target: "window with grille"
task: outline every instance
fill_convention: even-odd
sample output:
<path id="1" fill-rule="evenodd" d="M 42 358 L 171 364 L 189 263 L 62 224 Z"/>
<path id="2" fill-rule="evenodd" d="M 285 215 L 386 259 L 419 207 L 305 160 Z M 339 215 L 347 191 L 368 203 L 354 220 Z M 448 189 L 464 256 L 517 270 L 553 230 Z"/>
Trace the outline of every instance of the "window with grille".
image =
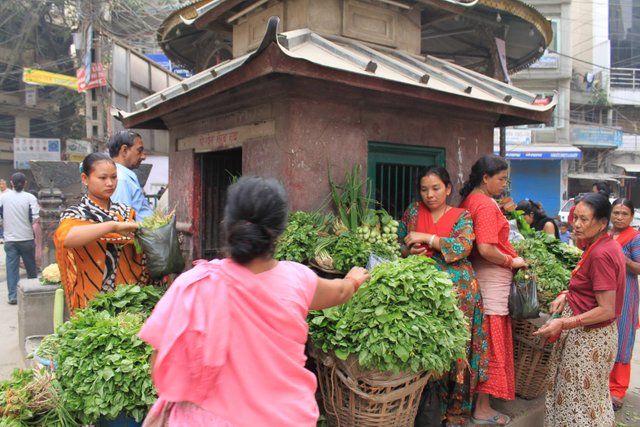
<path id="1" fill-rule="evenodd" d="M 418 198 L 418 185 L 417 180 L 422 168 L 432 165 L 445 166 L 445 150 L 440 148 L 370 142 L 368 148 L 368 177 L 371 185 L 370 194 L 386 210 L 396 219 L 400 219 L 404 211 L 410 203 Z"/>

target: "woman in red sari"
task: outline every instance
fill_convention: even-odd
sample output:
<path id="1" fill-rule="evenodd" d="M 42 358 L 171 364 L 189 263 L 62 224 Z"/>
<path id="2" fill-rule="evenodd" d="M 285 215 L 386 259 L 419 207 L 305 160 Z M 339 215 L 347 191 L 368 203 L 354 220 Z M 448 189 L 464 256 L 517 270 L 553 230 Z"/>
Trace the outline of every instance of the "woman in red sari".
<path id="1" fill-rule="evenodd" d="M 421 173 L 419 180 L 419 188 L 420 200 L 414 203 L 406 210 L 399 228 L 399 236 L 402 242 L 402 251 L 404 256 L 413 255 L 429 256 L 437 262 L 437 267 L 449 274 L 458 297 L 458 306 L 466 314 L 470 336 L 466 350 L 466 358 L 455 361 L 451 367 L 450 373 L 438 382 L 446 425 L 451 426 L 463 425 L 470 417 L 473 405 L 473 395 L 478 384 L 487 379 L 486 375 L 488 360 L 484 312 L 482 306 L 482 300 L 471 264 L 467 258 L 473 246 L 474 237 L 473 226 L 469 212 L 447 205 L 447 197 L 452 193 L 452 185 L 448 172 L 443 167 L 431 166 Z"/>
<path id="2" fill-rule="evenodd" d="M 508 298 L 513 275 L 512 269 L 526 267 L 524 260 L 516 254 L 508 240 L 510 226 L 493 197 L 501 196 L 507 183 L 508 164 L 503 158 L 493 155 L 485 155 L 473 165 L 469 178 L 460 192 L 463 199 L 460 207 L 468 210 L 472 217 L 476 239 L 475 246 L 470 258 L 480 287 L 488 326 L 489 367 L 488 371 L 489 379 L 477 388 L 478 393 L 472 421 L 477 424 L 507 425 L 511 420 L 508 415 L 500 413 L 491 407 L 489 395 L 506 400 L 515 400 L 515 375 L 511 320 L 508 309 Z"/>
<path id="3" fill-rule="evenodd" d="M 609 385 L 613 407 L 615 411 L 621 408 L 630 382 L 630 364 L 634 346 L 637 324 L 638 326 L 639 289 L 637 276 L 640 272 L 640 233 L 631 226 L 635 211 L 633 203 L 629 200 L 624 198 L 619 198 L 613 202 L 611 221 L 613 226 L 610 234 L 622 248 L 625 256 L 626 268 L 626 277 L 622 311 L 617 320 L 618 336 L 618 349 L 614 366 L 609 378 Z"/>

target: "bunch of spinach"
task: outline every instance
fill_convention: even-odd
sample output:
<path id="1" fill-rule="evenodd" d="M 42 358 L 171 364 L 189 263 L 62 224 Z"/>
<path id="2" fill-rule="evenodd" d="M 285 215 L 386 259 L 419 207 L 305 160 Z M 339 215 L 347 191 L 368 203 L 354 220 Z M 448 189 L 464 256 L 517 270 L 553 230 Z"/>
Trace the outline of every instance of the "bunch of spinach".
<path id="1" fill-rule="evenodd" d="M 564 266 L 548 249 L 548 245 L 543 238 L 535 237 L 537 238 L 529 238 L 519 241 L 513 243 L 514 248 L 519 255 L 524 258 L 528 265 L 535 281 L 541 306 L 546 307 L 557 295 L 560 292 L 567 289 L 571 276 L 571 271 Z"/>
<path id="2" fill-rule="evenodd" d="M 59 341 L 56 360 L 58 365 L 57 371 L 58 379 L 64 394 L 64 405 L 75 417 L 85 424 L 92 424 L 101 417 L 114 420 L 121 412 L 140 422 L 156 399 L 156 395 L 150 374 L 150 357 L 153 349 L 137 337 L 144 320 L 144 314 L 123 312 L 113 316 L 105 310 L 97 311 L 89 308 L 78 312 L 76 316 L 58 328 Z"/>
<path id="3" fill-rule="evenodd" d="M 438 271 L 433 260 L 420 256 L 411 257 L 377 265 L 371 272 L 372 277 L 345 305 L 321 311 L 311 311 L 308 320 L 310 337 L 314 345 L 326 352 L 334 351 L 337 357 L 344 360 L 351 354 L 357 357 L 359 365 L 364 369 L 399 372 L 417 372 L 426 370 L 438 373 L 449 370 L 451 362 L 465 356 L 465 345 L 469 338 L 466 318 L 457 305 L 457 297 L 450 279 L 446 273 Z"/>
<path id="4" fill-rule="evenodd" d="M 286 260 L 300 262 L 306 262 L 313 254 L 313 250 L 318 240 L 319 222 L 318 214 L 299 211 L 288 214 L 289 218 L 287 227 L 284 232 L 279 238 L 274 256 L 277 260 Z"/>
<path id="5" fill-rule="evenodd" d="M 116 287 L 114 291 L 97 295 L 96 298 L 89 302 L 88 309 L 95 311 L 105 311 L 114 316 L 125 311 L 131 313 L 139 313 L 145 318 L 147 318 L 157 303 L 166 291 L 166 287 L 143 286 L 127 284 L 121 284 Z"/>

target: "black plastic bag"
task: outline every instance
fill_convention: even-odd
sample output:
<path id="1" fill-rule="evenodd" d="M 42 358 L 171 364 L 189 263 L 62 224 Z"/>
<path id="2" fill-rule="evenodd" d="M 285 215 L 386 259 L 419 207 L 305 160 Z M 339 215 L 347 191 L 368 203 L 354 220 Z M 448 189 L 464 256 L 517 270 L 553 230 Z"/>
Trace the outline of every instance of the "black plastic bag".
<path id="1" fill-rule="evenodd" d="M 176 217 L 174 215 L 169 224 L 153 229 L 140 227 L 137 236 L 143 251 L 146 257 L 146 261 L 150 274 L 153 279 L 160 279 L 168 274 L 179 273 L 183 271 L 185 264 L 179 244 L 176 226 Z"/>
<path id="2" fill-rule="evenodd" d="M 533 319 L 539 317 L 540 309 L 537 292 L 536 283 L 530 276 L 527 280 L 514 280 L 512 283 L 509 298 L 509 312 L 512 318 L 516 320 Z"/>
<path id="3" fill-rule="evenodd" d="M 423 390 L 420 400 L 416 418 L 414 423 L 414 427 L 442 427 L 442 403 L 438 392 L 440 387 L 439 381 L 435 381 L 430 381 Z"/>

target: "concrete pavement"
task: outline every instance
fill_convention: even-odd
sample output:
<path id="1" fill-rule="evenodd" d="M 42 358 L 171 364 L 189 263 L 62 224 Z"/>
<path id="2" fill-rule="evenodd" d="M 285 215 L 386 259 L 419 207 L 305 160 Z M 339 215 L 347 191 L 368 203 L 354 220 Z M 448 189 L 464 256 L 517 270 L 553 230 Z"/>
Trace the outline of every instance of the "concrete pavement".
<path id="1" fill-rule="evenodd" d="M 6 270 L 4 245 L 0 243 L 0 344 L 0 380 L 7 379 L 15 368 L 24 368 L 24 362 L 18 340 L 18 305 L 8 305 L 8 294 L 6 279 Z M 21 268 L 21 276 L 25 273 Z"/>

